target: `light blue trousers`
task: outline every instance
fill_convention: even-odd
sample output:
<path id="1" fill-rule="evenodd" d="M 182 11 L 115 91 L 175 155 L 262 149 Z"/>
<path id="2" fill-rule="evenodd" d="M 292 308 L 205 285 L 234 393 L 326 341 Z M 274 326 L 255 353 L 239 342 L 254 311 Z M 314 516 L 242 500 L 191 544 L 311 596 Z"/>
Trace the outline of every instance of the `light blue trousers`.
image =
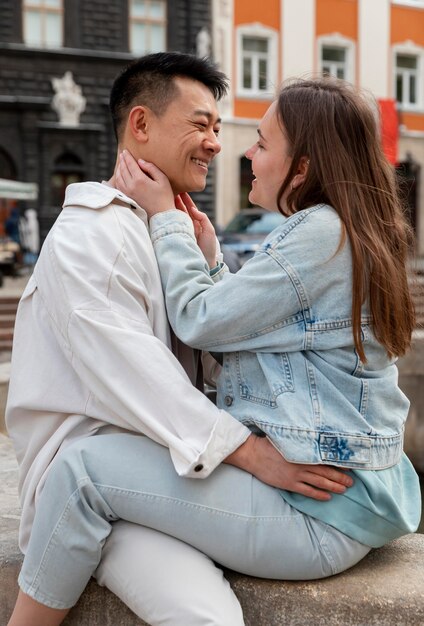
<path id="1" fill-rule="evenodd" d="M 123 519 L 161 531 L 192 545 L 223 566 L 254 576 L 279 579 L 317 579 L 338 573 L 352 566 L 367 554 L 370 548 L 351 539 L 324 523 L 300 513 L 285 502 L 279 491 L 262 483 L 246 472 L 225 464 L 220 466 L 206 479 L 181 478 L 176 474 L 167 449 L 142 436 L 122 434 L 106 434 L 88 437 L 73 444 L 59 454 L 51 469 L 39 501 L 28 548 L 19 580 L 21 589 L 42 604 L 55 608 L 67 608 L 75 604 L 101 559 L 102 547 L 116 520 Z"/>

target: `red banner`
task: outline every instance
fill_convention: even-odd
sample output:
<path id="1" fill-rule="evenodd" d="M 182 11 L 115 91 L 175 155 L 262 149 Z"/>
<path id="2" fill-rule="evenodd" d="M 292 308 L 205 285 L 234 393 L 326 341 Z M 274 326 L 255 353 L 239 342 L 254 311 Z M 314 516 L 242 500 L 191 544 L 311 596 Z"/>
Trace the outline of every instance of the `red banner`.
<path id="1" fill-rule="evenodd" d="M 379 99 L 381 131 L 382 142 L 383 150 L 387 158 L 392 164 L 396 164 L 398 161 L 398 146 L 399 122 L 398 113 L 396 107 L 396 100 L 390 99 Z"/>

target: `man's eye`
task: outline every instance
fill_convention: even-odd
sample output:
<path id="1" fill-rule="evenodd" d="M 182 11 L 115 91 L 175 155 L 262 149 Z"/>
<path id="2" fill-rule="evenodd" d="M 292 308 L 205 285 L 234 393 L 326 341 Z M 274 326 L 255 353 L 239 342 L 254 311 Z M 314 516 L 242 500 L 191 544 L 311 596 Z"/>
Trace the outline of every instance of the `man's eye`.
<path id="1" fill-rule="evenodd" d="M 216 137 L 218 137 L 220 133 L 220 129 L 214 129 L 214 133 Z"/>

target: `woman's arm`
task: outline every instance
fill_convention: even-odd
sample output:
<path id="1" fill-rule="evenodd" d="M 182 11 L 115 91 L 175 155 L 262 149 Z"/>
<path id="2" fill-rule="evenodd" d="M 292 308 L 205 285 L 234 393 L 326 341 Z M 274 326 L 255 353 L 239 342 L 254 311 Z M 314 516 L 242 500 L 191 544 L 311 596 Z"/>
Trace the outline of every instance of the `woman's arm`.
<path id="1" fill-rule="evenodd" d="M 138 161 L 139 167 L 129 153 L 123 153 L 116 177 L 116 183 L 119 189 L 139 202 L 150 216 L 150 231 L 161 274 L 162 284 L 165 294 L 169 320 L 176 334 L 188 345 L 211 351 L 235 351 L 243 349 L 274 352 L 281 351 L 281 327 L 301 320 L 302 307 L 292 278 L 271 254 L 258 254 L 241 268 L 235 275 L 227 274 L 223 280 L 214 283 L 196 241 L 192 220 L 185 212 L 175 210 L 175 202 L 169 182 L 165 175 L 152 164 Z M 302 349 L 301 345 L 285 346 L 285 350 Z"/>
<path id="2" fill-rule="evenodd" d="M 343 493 L 354 481 L 342 471 L 328 466 L 294 464 L 287 461 L 268 439 L 252 435 L 223 461 L 234 465 L 250 473 L 260 480 L 272 486 L 292 491 L 320 500 L 327 500 L 332 497 L 326 492 Z M 209 220 L 198 211 L 187 194 L 175 202 L 181 212 L 171 211 L 183 221 L 183 233 L 178 233 L 178 224 L 174 233 L 157 237 L 162 241 L 171 265 L 176 264 L 178 271 L 184 271 L 179 267 L 181 259 L 186 265 L 186 272 L 198 274 L 206 280 L 208 287 L 214 286 L 195 240 L 195 232 L 199 240 L 204 234 L 205 240 L 201 246 L 213 256 L 216 249 L 215 234 Z M 137 201 L 152 216 L 163 211 L 154 207 L 163 207 L 166 212 L 174 200 L 166 177 L 154 166 L 146 163 L 144 168 L 150 175 L 144 175 L 132 159 L 127 155 L 122 157 L 116 180 L 119 189 Z M 225 296 L 219 305 L 221 295 L 218 295 L 215 304 L 215 314 L 207 317 L 209 321 L 215 320 L 214 331 L 224 334 L 228 331 L 225 311 L 227 310 Z M 239 328 L 242 320 L 248 313 L 240 299 L 245 287 L 240 287 L 234 297 L 237 305 L 236 324 Z M 220 290 L 208 288 L 207 292 L 200 291 L 204 296 Z M 251 292 L 247 287 L 246 297 L 251 298 Z M 168 216 L 164 216 L 165 231 Z M 269 308 L 269 298 L 264 308 Z M 172 299 L 179 300 L 178 294 Z M 190 217 L 193 223 L 188 222 Z M 224 338 L 223 343 L 229 340 Z"/>

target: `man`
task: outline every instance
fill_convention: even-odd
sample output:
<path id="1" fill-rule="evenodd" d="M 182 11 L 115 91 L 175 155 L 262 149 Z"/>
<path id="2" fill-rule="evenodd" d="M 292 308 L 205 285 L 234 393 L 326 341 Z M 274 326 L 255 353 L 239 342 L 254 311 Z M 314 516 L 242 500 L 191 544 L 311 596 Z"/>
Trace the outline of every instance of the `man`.
<path id="1" fill-rule="evenodd" d="M 212 404 L 193 386 L 170 350 L 170 336 L 157 266 L 150 240 L 146 216 L 141 207 L 114 188 L 114 177 L 107 183 L 83 183 L 68 186 L 63 211 L 45 242 L 37 265 L 22 298 L 17 318 L 6 426 L 13 440 L 21 470 L 20 490 L 23 509 L 19 545 L 26 552 L 39 497 L 56 455 L 77 439 L 112 433 L 141 433 L 168 448 L 176 473 L 193 479 L 206 477 L 223 461 L 245 469 L 264 481 L 276 486 L 288 471 L 288 464 L 266 439 L 253 438 L 248 429 Z M 175 194 L 204 189 L 209 164 L 221 148 L 217 138 L 220 122 L 215 103 L 226 91 L 226 79 L 210 62 L 177 53 L 161 53 L 139 59 L 116 79 L 111 94 L 111 109 L 118 140 L 118 151 L 129 150 L 135 157 L 153 161 L 168 176 Z M 234 626 L 244 624 L 239 605 L 220 572 L 209 559 L 182 543 L 149 530 L 118 521 L 103 552 L 96 578 L 120 596 L 132 609 L 151 624 L 215 624 Z M 22 591 L 10 624 L 57 624 L 75 600 L 59 602 L 43 596 L 38 602 Z M 58 593 L 69 593 L 65 566 L 62 579 L 57 576 Z M 50 622 L 43 611 L 43 603 L 59 610 Z M 334 476 L 334 470 L 323 468 L 323 475 Z M 327 480 L 314 485 L 330 488 Z"/>

